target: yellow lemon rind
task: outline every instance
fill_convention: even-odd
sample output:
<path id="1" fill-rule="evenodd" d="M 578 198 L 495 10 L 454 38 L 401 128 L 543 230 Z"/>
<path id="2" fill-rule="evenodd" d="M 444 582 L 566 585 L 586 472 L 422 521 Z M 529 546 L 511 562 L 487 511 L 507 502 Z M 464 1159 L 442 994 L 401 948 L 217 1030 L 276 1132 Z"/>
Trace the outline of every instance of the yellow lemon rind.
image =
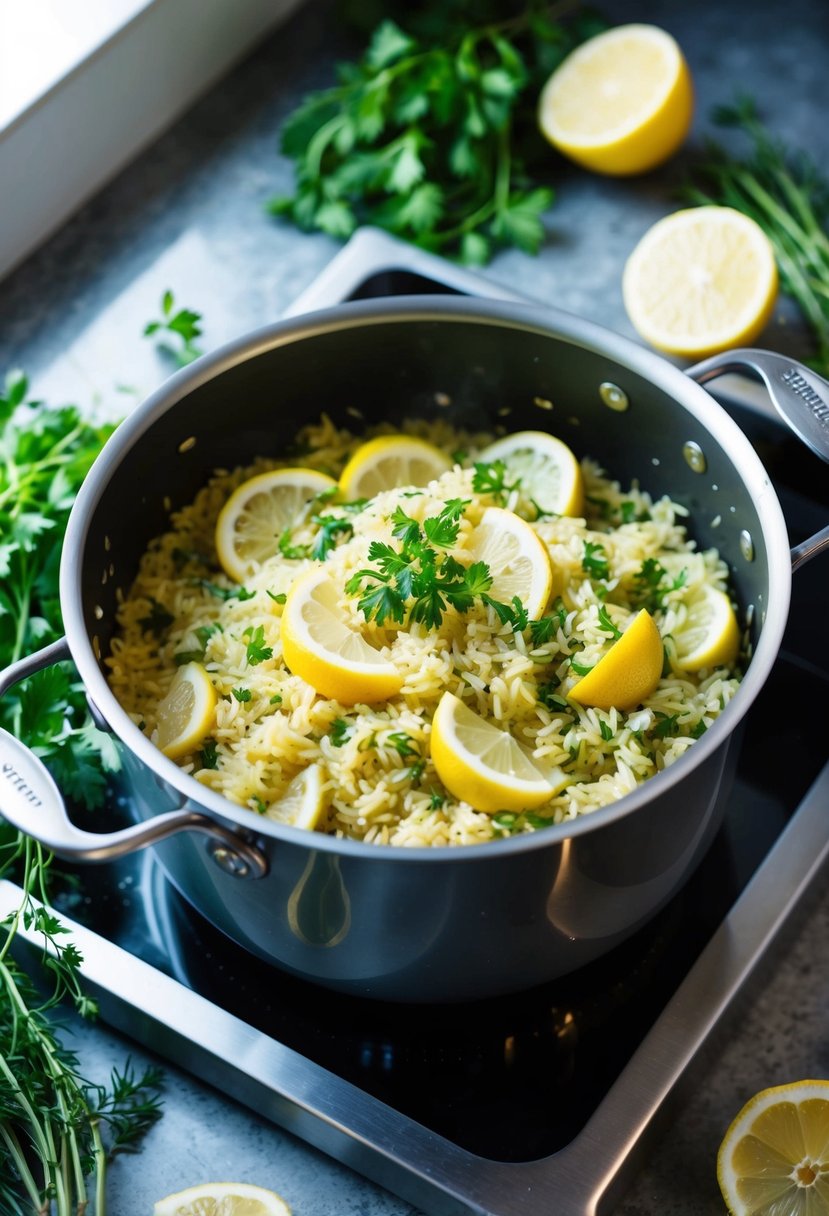
<path id="1" fill-rule="evenodd" d="M 431 474 L 427 478 L 427 482 L 440 476 L 452 467 L 452 461 L 443 451 L 425 440 L 406 435 L 383 435 L 368 441 L 358 447 L 344 467 L 339 479 L 340 494 L 347 499 L 356 499 L 364 497 L 372 497 L 378 493 L 411 483 L 407 481 L 384 483 L 367 494 L 361 483 L 384 458 L 393 457 L 395 453 L 408 457 L 419 456 L 423 463 L 431 466 Z"/>
<path id="2" fill-rule="evenodd" d="M 662 640 L 654 620 L 646 610 L 642 609 L 618 639 L 587 675 L 583 676 L 569 691 L 569 697 L 581 705 L 608 710 L 614 708 L 624 711 L 635 708 L 654 692 L 660 680 L 664 661 L 664 654 Z"/>

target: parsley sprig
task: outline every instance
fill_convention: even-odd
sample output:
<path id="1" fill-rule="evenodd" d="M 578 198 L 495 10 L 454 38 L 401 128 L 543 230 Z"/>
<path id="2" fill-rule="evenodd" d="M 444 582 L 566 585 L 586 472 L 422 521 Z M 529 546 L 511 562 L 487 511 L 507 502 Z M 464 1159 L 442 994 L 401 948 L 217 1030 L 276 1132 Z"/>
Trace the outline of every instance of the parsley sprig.
<path id="1" fill-rule="evenodd" d="M 553 201 L 553 190 L 528 176 L 529 158 L 546 159 L 534 116 L 535 100 L 544 80 L 575 45 L 601 27 L 593 17 L 575 17 L 565 25 L 558 18 L 575 6 L 567 1 L 551 8 L 547 0 L 528 0 L 516 15 L 503 20 L 503 7 L 484 3 L 476 11 L 477 26 L 468 17 L 461 22 L 457 2 L 447 0 L 429 30 L 417 35 L 386 19 L 377 27 L 361 61 L 340 67 L 338 84 L 308 96 L 282 129 L 282 152 L 295 163 L 296 192 L 270 201 L 269 209 L 306 230 L 319 229 L 337 237 L 349 237 L 359 224 L 372 223 L 429 249 L 459 256 L 466 263 L 485 264 L 497 246 L 514 245 L 534 254 L 545 236 L 541 217 Z M 403 18 L 411 30 L 413 17 L 408 10 Z"/>
<path id="2" fill-rule="evenodd" d="M 430 630 L 439 628 L 450 605 L 460 613 L 468 611 L 477 597 L 485 596 L 493 583 L 487 563 L 479 561 L 465 567 L 449 553 L 439 552 L 452 547 L 457 539 L 466 501 L 456 498 L 446 503 L 440 513 L 424 521 L 422 526 L 398 506 L 391 517 L 393 536 L 401 542 L 399 549 L 382 541 L 374 541 L 369 545 L 368 558 L 376 567 L 359 569 L 346 583 L 346 593 L 359 596 L 358 605 L 367 619 L 381 625 L 390 619 L 400 624 L 407 620 L 425 624 Z"/>

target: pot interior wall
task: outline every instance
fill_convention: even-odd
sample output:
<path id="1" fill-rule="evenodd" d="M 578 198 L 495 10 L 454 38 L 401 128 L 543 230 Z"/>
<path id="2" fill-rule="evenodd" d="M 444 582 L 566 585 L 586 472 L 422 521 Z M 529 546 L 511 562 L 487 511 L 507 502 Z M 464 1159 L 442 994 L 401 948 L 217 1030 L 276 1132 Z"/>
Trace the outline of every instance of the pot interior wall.
<path id="1" fill-rule="evenodd" d="M 561 437 L 580 456 L 591 455 L 626 488 L 634 479 L 656 497 L 666 493 L 690 509 L 690 530 L 701 548 L 716 546 L 732 568 L 737 595 L 744 610 L 753 603 L 756 629 L 766 608 L 768 563 L 756 507 L 729 455 L 691 413 L 638 373 L 597 350 L 554 335 L 529 331 L 498 320 L 387 318 L 292 339 L 227 367 L 174 402 L 121 458 L 93 514 L 84 555 L 84 615 L 98 654 L 105 657 L 113 629 L 117 588 L 128 590 L 147 542 L 165 529 L 170 511 L 190 501 L 216 468 L 231 468 L 260 456 L 283 458 L 290 455 L 297 432 L 325 412 L 338 424 L 358 431 L 382 422 L 398 426 L 410 418 L 445 419 L 470 430 L 545 429 Z M 621 413 L 606 406 L 599 389 L 605 381 L 619 387 L 629 399 L 629 408 Z M 688 441 L 698 444 L 705 455 L 706 471 L 694 473 L 682 453 Z M 748 563 L 740 552 L 739 533 L 746 528 L 754 539 L 755 559 Z"/>

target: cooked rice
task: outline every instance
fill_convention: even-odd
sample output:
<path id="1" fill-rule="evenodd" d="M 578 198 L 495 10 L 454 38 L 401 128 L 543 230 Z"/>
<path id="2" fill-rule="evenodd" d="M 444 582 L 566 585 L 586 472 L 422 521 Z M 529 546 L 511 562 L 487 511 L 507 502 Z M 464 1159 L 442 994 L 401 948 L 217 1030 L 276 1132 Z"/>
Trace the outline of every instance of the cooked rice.
<path id="1" fill-rule="evenodd" d="M 727 591 L 727 568 L 715 549 L 698 553 L 684 526 L 686 509 L 664 497 L 656 501 L 636 486 L 624 491 L 589 459 L 583 461 L 588 518 L 543 517 L 532 525 L 549 550 L 567 617 L 550 642 L 538 647 L 480 602 L 462 616 L 450 607 L 438 631 L 416 624 L 379 626 L 365 621 L 354 597 L 342 596 L 343 613 L 374 643 L 383 646 L 405 678 L 400 694 L 381 704 L 349 707 L 324 697 L 287 669 L 281 657 L 279 596 L 311 560 L 288 560 L 278 553 L 245 585 L 252 598 L 222 600 L 208 585 L 230 589 L 234 586 L 220 570 L 212 541 L 217 515 L 232 489 L 257 472 L 292 462 L 259 460 L 245 469 L 218 472 L 187 507 L 172 515 L 170 530 L 150 544 L 133 587 L 121 605 L 109 663 L 111 688 L 140 727 L 152 737 L 158 707 L 177 671 L 176 655 L 200 652 L 219 696 L 214 730 L 215 767 L 206 767 L 206 745 L 180 763 L 196 780 L 249 810 L 267 811 L 298 772 L 315 761 L 323 766 L 327 812 L 319 830 L 372 842 L 406 846 L 471 844 L 568 820 L 616 800 L 678 759 L 726 706 L 740 682 L 734 669 L 709 669 L 691 675 L 675 666 L 672 633 L 685 618 L 687 597 L 704 583 Z M 570 783 L 538 813 L 486 815 L 451 797 L 440 783 L 429 756 L 430 723 L 439 699 L 447 689 L 519 740 L 540 765 L 562 766 Z M 665 672 L 652 696 L 632 712 L 586 708 L 565 699 L 575 680 L 569 656 L 589 668 L 611 644 L 597 614 L 603 602 L 614 606 L 614 618 L 623 622 L 642 607 L 635 576 L 647 558 L 656 558 L 671 574 L 688 571 L 684 584 L 666 595 L 663 609 L 654 612 L 666 650 Z M 452 498 L 470 499 L 458 538 L 458 555 L 482 511 L 497 500 L 472 491 L 472 467 L 455 467 L 412 497 L 395 490 L 373 498 L 352 520 L 355 534 L 337 545 L 325 560 L 339 587 L 366 562 L 371 539 L 391 539 L 388 517 L 398 502 L 417 520 L 436 513 Z M 326 418 L 300 436 L 306 450 L 301 463 L 336 476 L 363 438 L 338 429 Z M 444 424 L 408 426 L 453 456 L 462 448 L 464 466 L 491 437 L 462 434 Z M 582 565 L 586 541 L 604 546 L 611 576 L 601 584 L 591 580 Z M 244 632 L 261 626 L 274 655 L 256 666 L 247 663 Z M 532 522 L 534 507 L 514 495 L 507 505 Z M 411 754 L 401 755 L 390 735 L 410 738 Z M 297 545 L 314 538 L 311 526 L 294 534 Z M 232 693 L 249 688 L 250 700 L 240 702 Z M 328 503 L 326 515 L 342 510 Z"/>

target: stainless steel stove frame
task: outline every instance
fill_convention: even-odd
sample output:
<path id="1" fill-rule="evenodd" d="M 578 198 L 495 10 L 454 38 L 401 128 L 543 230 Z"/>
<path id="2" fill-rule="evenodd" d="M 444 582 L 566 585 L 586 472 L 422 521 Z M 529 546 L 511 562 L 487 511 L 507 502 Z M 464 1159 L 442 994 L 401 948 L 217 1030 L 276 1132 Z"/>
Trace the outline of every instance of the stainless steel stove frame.
<path id="1" fill-rule="evenodd" d="M 703 1045 L 829 855 L 829 772 L 828 762 L 755 874 L 591 1118 L 570 1144 L 550 1157 L 527 1163 L 499 1163 L 467 1152 L 228 1013 L 136 957 L 84 927 L 64 919 L 84 957 L 83 974 L 106 1022 L 281 1126 L 435 1216 L 476 1213 L 488 1216 L 535 1216 L 541 1210 L 563 1216 L 593 1216 L 610 1211 L 629 1182 L 660 1116 Z M 356 235 L 290 311 L 292 315 L 348 299 L 363 282 L 392 270 L 408 272 L 469 294 L 519 299 L 510 290 L 368 229 Z M 17 907 L 22 892 L 11 882 L 0 882 L 0 919 Z M 756 403 L 736 386 L 742 403 Z"/>

